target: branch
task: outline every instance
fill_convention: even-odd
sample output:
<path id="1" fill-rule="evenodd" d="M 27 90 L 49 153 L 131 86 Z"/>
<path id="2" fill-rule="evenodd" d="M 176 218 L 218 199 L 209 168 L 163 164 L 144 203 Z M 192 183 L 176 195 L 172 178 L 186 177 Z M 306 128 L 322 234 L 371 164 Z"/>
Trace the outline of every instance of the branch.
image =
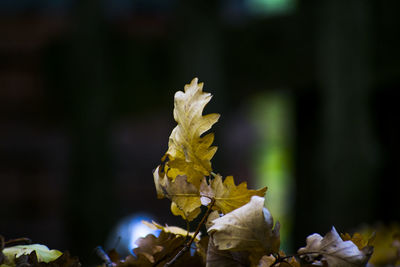
<path id="1" fill-rule="evenodd" d="M 166 267 L 170 266 L 176 262 L 180 257 L 184 255 L 184 253 L 188 251 L 190 249 L 191 245 L 200 231 L 201 228 L 205 222 L 212 210 L 212 208 L 215 203 L 215 200 L 214 197 L 208 207 L 207 211 L 198 225 L 194 234 L 190 240 L 190 241 L 186 243 L 182 249 L 176 254 L 174 258 L 165 264 L 164 267 Z"/>

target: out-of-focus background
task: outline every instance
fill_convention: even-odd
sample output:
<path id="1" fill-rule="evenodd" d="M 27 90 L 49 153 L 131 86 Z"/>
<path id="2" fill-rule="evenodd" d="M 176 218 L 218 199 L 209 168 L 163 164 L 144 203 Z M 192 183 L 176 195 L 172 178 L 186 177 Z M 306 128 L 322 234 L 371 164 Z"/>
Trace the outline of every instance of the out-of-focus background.
<path id="1" fill-rule="evenodd" d="M 196 76 L 205 83 L 204 90 L 215 95 L 205 112 L 220 112 L 223 116 L 213 129 L 219 149 L 213 161 L 214 170 L 224 175 L 233 175 L 237 181 L 248 181 L 251 188 L 268 185 L 267 205 L 275 218 L 281 221 L 283 245 L 290 252 L 305 244 L 305 236 L 315 232 L 325 234 L 333 224 L 340 231 L 351 231 L 361 225 L 400 220 L 399 140 L 398 111 L 400 92 L 400 38 L 399 1 L 359 0 L 344 1 L 328 0 L 171 0 L 82 0 L 78 1 L 58 0 L 5 0 L 0 2 L 0 231 L 7 239 L 25 236 L 54 248 L 70 251 L 84 262 L 93 262 L 93 248 L 99 245 L 122 247 L 117 237 L 133 245 L 131 221 L 145 217 L 163 224 L 186 226 L 181 219 L 169 214 L 169 200 L 157 200 L 151 173 L 167 149 L 168 137 L 175 124 L 172 115 L 174 93 Z"/>

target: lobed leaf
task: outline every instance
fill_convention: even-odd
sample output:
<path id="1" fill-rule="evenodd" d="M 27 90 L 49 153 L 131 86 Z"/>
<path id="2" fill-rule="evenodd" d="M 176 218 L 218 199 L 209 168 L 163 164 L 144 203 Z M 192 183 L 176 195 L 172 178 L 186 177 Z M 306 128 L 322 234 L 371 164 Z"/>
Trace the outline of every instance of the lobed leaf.
<path id="1" fill-rule="evenodd" d="M 300 263 L 297 261 L 295 257 L 291 257 L 287 259 L 283 260 L 278 260 L 280 259 L 272 255 L 266 256 L 268 255 L 264 255 L 260 260 L 258 266 L 259 267 L 300 267 Z M 280 256 L 286 256 L 281 251 Z"/>
<path id="2" fill-rule="evenodd" d="M 215 136 L 211 133 L 201 137 L 208 130 L 218 121 L 220 114 L 214 114 L 202 115 L 204 107 L 211 99 L 211 94 L 202 91 L 203 83 L 198 83 L 198 79 L 194 78 L 190 84 L 185 85 L 184 92 L 179 91 L 175 94 L 174 109 L 173 113 L 175 121 L 179 124 L 173 130 L 169 138 L 168 149 L 162 160 L 166 160 L 165 169 L 167 176 L 173 180 L 180 175 L 187 175 L 187 181 L 199 188 L 201 182 L 204 176 L 209 176 L 211 172 L 211 160 L 218 148 L 211 146 Z"/>
<path id="3" fill-rule="evenodd" d="M 200 187 L 201 201 L 203 205 L 208 205 L 209 201 L 213 198 L 215 199 L 215 203 L 213 207 L 214 210 L 218 210 L 225 214 L 226 214 L 244 205 L 249 202 L 252 196 L 257 196 L 264 197 L 267 187 L 257 190 L 251 190 L 247 189 L 247 183 L 243 182 L 237 186 L 235 185 L 233 177 L 229 175 L 222 183 L 222 178 L 220 175 L 216 175 L 216 177 L 210 181 L 210 185 L 207 185 L 204 180 Z"/>
<path id="4" fill-rule="evenodd" d="M 113 257 L 113 266 L 120 267 L 142 267 L 163 266 L 174 257 L 183 246 L 185 239 L 183 236 L 169 233 L 162 231 L 158 237 L 150 234 L 143 238 L 138 239 L 137 242 L 138 247 L 133 250 L 136 256 L 130 255 L 121 260 L 117 257 Z M 174 267 L 189 266 L 198 267 L 203 266 L 202 257 L 196 252 L 193 256 L 189 253 L 185 253 L 180 259 L 175 262 Z"/>
<path id="5" fill-rule="evenodd" d="M 157 167 L 153 174 L 158 198 L 162 198 L 164 197 L 168 198 L 172 201 L 171 206 L 171 212 L 175 215 L 181 216 L 185 219 L 191 221 L 197 217 L 200 213 L 200 209 L 201 203 L 199 190 L 192 184 L 188 182 L 186 176 L 179 175 L 173 180 L 168 178 L 165 173 L 160 173 L 159 167 Z"/>
<path id="6" fill-rule="evenodd" d="M 264 198 L 257 196 L 253 196 L 250 201 L 250 202 L 235 210 L 223 216 L 212 221 L 212 226 L 207 230 L 213 239 L 213 241 L 218 250 L 243 251 L 249 251 L 251 257 L 258 263 L 259 259 L 264 255 L 268 255 L 279 251 L 280 239 L 279 230 L 279 226 L 278 222 L 273 230 L 273 219 L 268 210 L 264 206 Z"/>
<path id="7" fill-rule="evenodd" d="M 352 236 L 348 233 L 343 233 L 345 234 L 340 234 L 340 238 L 341 237 L 343 241 L 351 241 L 357 246 L 359 250 L 362 250 L 364 247 L 371 246 L 375 238 L 375 234 L 374 234 L 369 238 L 364 237 L 362 234 L 358 233 L 354 233 Z"/>
<path id="8" fill-rule="evenodd" d="M 357 267 L 366 266 L 367 263 L 372 253 L 373 248 L 369 246 L 366 247 L 361 250 L 351 241 L 343 241 L 333 226 L 332 230 L 323 237 L 318 234 L 313 234 L 307 237 L 307 243 L 306 247 L 300 248 L 298 251 L 299 254 L 305 254 L 300 257 L 309 263 L 326 262 L 329 267 Z"/>
<path id="9" fill-rule="evenodd" d="M 213 238 L 210 238 L 209 240 L 206 261 L 206 267 L 246 267 L 250 265 L 249 258 L 249 252 L 245 251 L 238 251 L 220 250 L 216 247 L 213 241 Z"/>
<path id="10" fill-rule="evenodd" d="M 373 235 L 374 237 L 373 241 L 374 251 L 369 262 L 371 264 L 374 266 L 387 266 L 391 265 L 400 266 L 400 224 L 393 224 L 387 225 L 379 224 L 372 228 L 368 227 L 360 229 L 360 233 L 364 236 L 369 236 Z"/>
<path id="11" fill-rule="evenodd" d="M 164 231 L 162 232 L 173 234 L 178 236 L 187 237 L 187 236 L 192 237 L 194 236 L 194 232 L 189 232 L 186 230 L 182 228 L 175 226 L 169 226 L 167 225 L 163 226 L 153 221 L 151 223 L 146 221 L 142 221 L 142 223 L 146 225 L 148 227 L 155 230 L 158 229 Z M 200 233 L 198 233 L 195 240 L 198 241 L 200 241 Z"/>

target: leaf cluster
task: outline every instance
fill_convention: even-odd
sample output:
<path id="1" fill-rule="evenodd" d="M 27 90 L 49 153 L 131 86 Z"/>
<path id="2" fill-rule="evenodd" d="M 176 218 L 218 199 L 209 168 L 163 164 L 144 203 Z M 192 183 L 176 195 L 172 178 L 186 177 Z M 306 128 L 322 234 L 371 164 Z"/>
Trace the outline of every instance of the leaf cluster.
<path id="1" fill-rule="evenodd" d="M 247 188 L 246 182 L 236 185 L 234 178 L 230 175 L 225 178 L 213 170 L 211 161 L 218 148 L 212 145 L 214 138 L 214 133 L 207 133 L 219 118 L 220 114 L 211 114 L 203 115 L 204 108 L 211 99 L 212 95 L 203 91 L 203 85 L 196 78 L 175 94 L 173 115 L 177 125 L 169 136 L 168 149 L 153 174 L 157 198 L 168 198 L 171 202 L 171 212 L 175 215 L 180 216 L 188 223 L 200 216 L 200 221 L 196 228 L 192 231 L 174 226 L 161 225 L 155 222 L 144 222 L 148 227 L 161 230 L 160 236 L 148 235 L 136 241 L 137 247 L 133 250 L 134 254 L 122 259 L 115 250 L 105 253 L 102 249 L 98 249 L 99 256 L 103 259 L 105 267 L 171 266 L 242 267 L 247 266 L 256 267 L 299 267 L 322 266 L 327 267 L 400 266 L 400 227 L 396 225 L 389 227 L 378 227 L 373 230 L 368 228 L 354 234 L 339 234 L 334 227 L 324 236 L 315 233 L 307 237 L 305 247 L 300 248 L 295 255 L 286 255 L 280 248 L 280 222 L 274 223 L 273 217 L 265 205 L 264 196 L 268 187 L 253 190 Z M 29 245 L 10 245 L 0 235 L 0 267 L 28 266 L 51 267 L 55 266 L 70 267 L 80 267 L 79 259 L 57 250 L 50 250 L 45 246 L 37 244 Z M 205 227 L 208 235 L 200 236 L 200 229 Z"/>
<path id="2" fill-rule="evenodd" d="M 218 267 L 231 266 L 259 266 L 263 267 L 276 266 L 284 267 L 291 266 L 331 266 L 351 267 L 366 266 L 373 252 L 372 238 L 366 240 L 358 233 L 352 236 L 345 234 L 340 236 L 334 227 L 323 237 L 318 234 L 313 234 L 307 237 L 306 246 L 299 249 L 297 255 L 287 256 L 280 250 L 280 222 L 274 223 L 272 215 L 264 206 L 266 187 L 255 190 L 248 189 L 246 182 L 236 185 L 233 176 L 224 177 L 213 170 L 211 161 L 218 148 L 212 145 L 214 138 L 213 133 L 207 133 L 219 118 L 220 114 L 211 114 L 203 115 L 204 108 L 211 99 L 212 95 L 203 91 L 203 85 L 196 78 L 175 94 L 173 115 L 177 125 L 173 130 L 169 138 L 168 149 L 153 174 L 155 186 L 158 198 L 167 198 L 171 200 L 171 212 L 189 222 L 200 216 L 202 220 L 194 232 L 175 227 L 164 227 L 156 223 L 146 224 L 162 230 L 161 235 L 157 237 L 150 235 L 138 240 L 139 247 L 134 250 L 136 257 L 130 256 L 125 260 L 113 262 L 118 266 L 198 266 Z M 198 234 L 204 223 L 208 235 L 200 238 Z M 207 207 L 207 211 L 202 214 L 201 206 Z"/>

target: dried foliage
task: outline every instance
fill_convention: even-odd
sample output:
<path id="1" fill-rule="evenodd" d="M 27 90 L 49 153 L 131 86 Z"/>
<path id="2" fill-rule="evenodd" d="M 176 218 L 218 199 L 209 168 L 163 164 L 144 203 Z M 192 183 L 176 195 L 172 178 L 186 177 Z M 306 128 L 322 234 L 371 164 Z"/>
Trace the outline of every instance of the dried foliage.
<path id="1" fill-rule="evenodd" d="M 211 161 L 218 148 L 212 145 L 215 134 L 207 133 L 219 118 L 220 114 L 211 114 L 203 115 L 204 108 L 211 99 L 212 95 L 203 91 L 203 85 L 195 78 L 180 91 L 176 92 L 173 115 L 177 125 L 169 136 L 168 149 L 153 174 L 157 198 L 168 198 L 171 202 L 171 212 L 189 222 L 200 216 L 198 225 L 192 232 L 175 226 L 163 226 L 155 222 L 143 222 L 150 227 L 161 230 L 159 236 L 148 235 L 135 241 L 138 247 L 133 250 L 133 254 L 123 259 L 113 250 L 103 255 L 104 266 L 126 267 L 147 266 L 173 266 L 242 267 L 246 266 L 273 267 L 327 266 L 334 267 L 391 266 L 400 265 L 400 227 L 394 226 L 390 228 L 378 227 L 373 235 L 371 228 L 352 235 L 348 234 L 339 235 L 334 227 L 324 236 L 313 234 L 307 237 L 305 247 L 299 249 L 297 254 L 287 256 L 280 249 L 279 222 L 274 224 L 273 217 L 264 205 L 267 186 L 256 190 L 248 189 L 246 182 L 236 185 L 233 177 L 229 176 L 225 178 L 213 170 Z M 0 235 L 0 267 L 29 266 L 60 266 L 71 267 L 80 266 L 78 259 L 71 257 L 68 252 L 62 253 L 40 245 L 8 246 Z M 202 236 L 199 233 L 202 227 L 206 227 L 208 235 Z"/>

